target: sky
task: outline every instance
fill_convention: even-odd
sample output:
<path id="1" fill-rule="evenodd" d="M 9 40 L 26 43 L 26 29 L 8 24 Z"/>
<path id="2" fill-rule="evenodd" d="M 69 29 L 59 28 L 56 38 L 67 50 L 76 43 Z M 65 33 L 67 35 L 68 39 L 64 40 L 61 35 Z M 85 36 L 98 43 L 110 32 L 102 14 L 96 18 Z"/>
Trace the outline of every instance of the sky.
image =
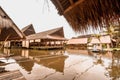
<path id="1" fill-rule="evenodd" d="M 33 24 L 34 28 L 37 33 L 40 32 L 56 28 L 61 27 L 63 26 L 64 30 L 65 37 L 68 38 L 76 37 L 77 36 L 81 34 L 79 33 L 75 33 L 67 22 L 64 17 L 59 15 L 58 12 L 55 7 L 50 0 L 0 0 L 0 5 L 4 10 L 10 17 L 15 23 L 19 28 L 20 29 L 21 29 L 26 26 L 30 24 Z"/>

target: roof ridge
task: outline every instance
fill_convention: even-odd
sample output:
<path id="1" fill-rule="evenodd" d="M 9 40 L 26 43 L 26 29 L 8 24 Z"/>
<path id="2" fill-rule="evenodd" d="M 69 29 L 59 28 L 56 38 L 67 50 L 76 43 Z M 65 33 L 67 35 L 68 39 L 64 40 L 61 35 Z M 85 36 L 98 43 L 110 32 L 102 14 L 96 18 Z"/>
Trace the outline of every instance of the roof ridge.
<path id="1" fill-rule="evenodd" d="M 28 25 L 21 29 L 22 33 L 23 32 L 30 27 L 32 26 L 30 25 L 34 26 L 31 24 Z"/>
<path id="2" fill-rule="evenodd" d="M 36 33 L 37 34 L 43 33 L 51 31 L 60 29 L 60 28 L 64 28 L 62 27 L 58 27 L 58 28 L 54 28 L 49 30 L 43 31 Z M 50 34 L 51 34 L 51 33 L 50 32 Z"/>
<path id="3" fill-rule="evenodd" d="M 39 38 L 41 35 L 42 39 L 44 37 L 45 38 L 51 34 L 61 29 L 62 28 L 64 27 L 60 27 L 58 28 L 57 28 L 45 31 L 34 34 L 32 34 L 26 37 L 28 38 L 32 37 L 32 38 L 39 35 Z"/>

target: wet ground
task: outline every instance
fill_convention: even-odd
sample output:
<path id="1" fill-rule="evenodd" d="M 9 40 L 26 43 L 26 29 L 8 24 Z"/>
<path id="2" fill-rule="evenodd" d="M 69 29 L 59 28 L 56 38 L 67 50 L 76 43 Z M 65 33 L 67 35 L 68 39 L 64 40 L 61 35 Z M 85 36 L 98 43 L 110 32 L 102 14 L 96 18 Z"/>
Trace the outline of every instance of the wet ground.
<path id="1" fill-rule="evenodd" d="M 0 65 L 1 67 L 5 67 L 5 70 L 9 71 L 20 70 L 20 71 L 24 76 L 27 80 L 120 80 L 120 53 L 119 51 L 111 52 L 107 52 L 95 53 L 89 52 L 86 50 L 48 50 L 44 51 L 40 50 L 32 50 L 14 49 L 4 49 L 0 51 Z"/>

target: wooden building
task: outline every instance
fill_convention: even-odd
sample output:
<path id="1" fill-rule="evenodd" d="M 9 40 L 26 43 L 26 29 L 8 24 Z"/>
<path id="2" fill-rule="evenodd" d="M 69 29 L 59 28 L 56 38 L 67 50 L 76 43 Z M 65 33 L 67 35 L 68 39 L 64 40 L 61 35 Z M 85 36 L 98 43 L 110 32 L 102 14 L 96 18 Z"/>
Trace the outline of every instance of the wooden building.
<path id="1" fill-rule="evenodd" d="M 92 36 L 92 34 L 89 34 L 85 35 L 81 35 L 77 37 L 73 37 L 73 38 L 67 41 L 67 48 L 72 49 L 80 49 L 78 50 L 82 49 L 81 50 L 87 49 L 87 45 L 89 42 L 89 40 Z"/>
<path id="2" fill-rule="evenodd" d="M 88 38 L 76 38 L 74 39 L 75 38 L 68 40 L 67 44 L 67 48 L 74 49 L 83 49 L 81 50 L 86 49 L 87 49 L 87 42 Z"/>
<path id="3" fill-rule="evenodd" d="M 6 47 L 10 47 L 10 41 L 15 40 L 20 40 L 25 39 L 25 37 L 23 33 L 21 32 L 17 26 L 12 20 L 5 12 L 0 6 L 0 40 L 2 44 L 1 46 L 5 45 L 3 46 Z"/>
<path id="4" fill-rule="evenodd" d="M 92 36 L 90 43 L 91 45 L 92 43 L 92 47 L 96 46 L 96 48 L 101 50 L 101 49 L 105 48 L 109 49 L 110 48 L 111 40 L 109 35 L 104 35 L 99 38 L 93 37 Z"/>
<path id="5" fill-rule="evenodd" d="M 27 39 L 22 42 L 22 47 L 28 48 L 43 49 L 47 49 L 62 48 L 64 44 L 64 42 L 67 40 L 64 38 L 64 34 L 63 27 L 59 27 L 61 28 L 58 28 L 46 31 L 34 34 L 30 35 L 25 38 Z"/>
<path id="6" fill-rule="evenodd" d="M 22 29 L 21 28 L 21 32 L 25 35 L 25 37 L 36 33 L 32 24 L 31 24 L 27 26 Z M 18 48 L 16 47 L 21 48 L 22 46 L 22 40 L 13 40 L 10 42 L 10 46 L 13 47 Z"/>

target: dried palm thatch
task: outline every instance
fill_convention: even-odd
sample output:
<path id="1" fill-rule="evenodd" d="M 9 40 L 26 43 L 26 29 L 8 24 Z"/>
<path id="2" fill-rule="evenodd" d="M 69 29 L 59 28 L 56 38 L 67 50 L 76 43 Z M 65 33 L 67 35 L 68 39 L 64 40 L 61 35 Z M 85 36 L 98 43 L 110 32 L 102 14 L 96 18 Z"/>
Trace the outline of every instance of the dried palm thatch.
<path id="1" fill-rule="evenodd" d="M 91 25 L 93 29 L 96 29 L 104 27 L 104 25 L 108 25 L 114 22 L 115 21 L 119 23 L 120 23 L 120 0 L 51 0 L 54 4 L 58 10 L 60 14 L 64 15 L 64 16 L 69 23 L 76 32 L 83 32 L 88 30 Z M 108 27 L 110 26 L 105 26 Z"/>

